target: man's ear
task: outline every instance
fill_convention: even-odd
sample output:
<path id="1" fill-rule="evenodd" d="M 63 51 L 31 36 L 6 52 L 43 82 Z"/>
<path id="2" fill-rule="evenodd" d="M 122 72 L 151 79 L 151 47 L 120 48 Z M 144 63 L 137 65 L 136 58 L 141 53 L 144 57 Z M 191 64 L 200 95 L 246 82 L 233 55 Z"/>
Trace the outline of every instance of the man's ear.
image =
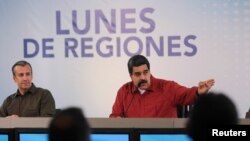
<path id="1" fill-rule="evenodd" d="M 14 74 L 13 77 L 13 81 L 16 82 L 16 78 Z"/>

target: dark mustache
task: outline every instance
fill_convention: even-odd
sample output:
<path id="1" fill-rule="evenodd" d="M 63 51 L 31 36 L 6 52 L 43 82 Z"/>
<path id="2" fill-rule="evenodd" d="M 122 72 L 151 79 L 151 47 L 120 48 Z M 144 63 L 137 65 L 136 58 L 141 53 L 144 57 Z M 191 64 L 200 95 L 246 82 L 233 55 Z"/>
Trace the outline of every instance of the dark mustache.
<path id="1" fill-rule="evenodd" d="M 147 80 L 140 80 L 137 86 L 138 87 L 140 87 L 143 83 L 147 83 Z"/>

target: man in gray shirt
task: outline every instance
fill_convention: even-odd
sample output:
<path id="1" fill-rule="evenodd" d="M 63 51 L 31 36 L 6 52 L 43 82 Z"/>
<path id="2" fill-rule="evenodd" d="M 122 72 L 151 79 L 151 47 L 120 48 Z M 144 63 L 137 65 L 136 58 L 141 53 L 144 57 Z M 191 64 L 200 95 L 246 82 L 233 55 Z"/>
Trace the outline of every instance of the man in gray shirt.
<path id="1" fill-rule="evenodd" d="M 18 87 L 18 88 L 17 92 L 7 97 L 4 101 L 0 109 L 0 117 L 49 117 L 54 115 L 55 113 L 55 102 L 53 97 L 50 91 L 46 89 L 40 88 L 35 86 L 32 82 L 33 75 L 32 74 L 32 69 L 31 64 L 27 62 L 22 60 L 17 62 L 12 66 L 12 68 L 13 78 L 16 83 Z"/>

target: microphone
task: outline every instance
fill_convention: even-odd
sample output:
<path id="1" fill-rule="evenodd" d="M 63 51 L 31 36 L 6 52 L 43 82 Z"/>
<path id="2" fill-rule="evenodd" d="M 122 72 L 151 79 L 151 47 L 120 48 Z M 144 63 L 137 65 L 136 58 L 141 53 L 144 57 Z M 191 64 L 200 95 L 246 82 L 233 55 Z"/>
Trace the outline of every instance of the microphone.
<path id="1" fill-rule="evenodd" d="M 123 113 L 124 117 L 127 117 L 127 113 L 129 109 L 134 98 L 135 94 L 133 94 L 133 96 L 130 101 L 129 106 L 128 104 L 127 108 Z"/>
<path id="2" fill-rule="evenodd" d="M 127 117 L 127 113 L 130 107 L 132 102 L 133 102 L 135 94 L 133 94 L 133 97 L 132 97 L 130 102 L 128 106 L 127 105 L 127 109 L 123 112 L 124 117 Z M 147 83 L 147 80 L 140 80 L 138 84 L 137 83 L 137 88 L 139 88 L 142 84 Z M 131 93 L 132 93 L 132 92 L 131 91 Z"/>

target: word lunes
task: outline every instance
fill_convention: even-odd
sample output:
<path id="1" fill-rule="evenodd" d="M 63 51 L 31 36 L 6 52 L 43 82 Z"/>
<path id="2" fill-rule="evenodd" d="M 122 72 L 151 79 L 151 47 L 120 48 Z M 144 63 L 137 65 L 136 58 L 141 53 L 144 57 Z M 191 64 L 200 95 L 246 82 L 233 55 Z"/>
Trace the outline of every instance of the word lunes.
<path id="1" fill-rule="evenodd" d="M 157 28 L 157 23 L 153 18 L 155 9 L 151 8 L 144 8 L 140 10 L 134 9 L 112 9 L 107 12 L 100 10 L 92 10 L 78 11 L 74 10 L 68 15 L 60 11 L 55 11 L 55 22 L 56 28 L 55 30 L 56 36 L 52 38 L 50 37 L 40 39 L 26 38 L 23 40 L 24 52 L 24 58 L 33 58 L 39 56 L 45 58 L 55 58 L 58 49 L 63 49 L 65 59 L 66 58 L 89 58 L 97 56 L 107 58 L 112 57 L 131 56 L 137 54 L 146 54 L 146 56 L 156 55 L 161 56 L 185 56 L 190 57 L 196 55 L 197 51 L 197 47 L 195 44 L 196 35 L 187 35 L 183 37 L 180 35 L 175 35 L 167 36 L 159 35 L 153 36 Z M 70 17 L 69 21 L 65 22 L 63 17 Z"/>

